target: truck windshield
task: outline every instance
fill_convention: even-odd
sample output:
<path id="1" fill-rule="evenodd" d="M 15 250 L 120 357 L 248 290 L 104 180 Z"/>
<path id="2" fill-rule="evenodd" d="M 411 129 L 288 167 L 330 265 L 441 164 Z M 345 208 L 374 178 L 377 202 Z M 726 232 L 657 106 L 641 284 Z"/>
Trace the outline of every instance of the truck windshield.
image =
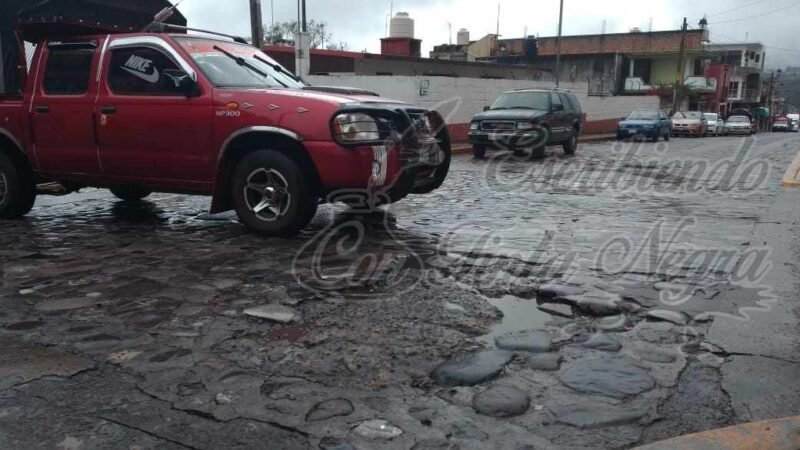
<path id="1" fill-rule="evenodd" d="M 195 37 L 175 37 L 176 41 L 180 44 L 193 59 L 204 74 L 215 86 L 225 88 L 301 88 L 306 85 L 268 56 L 254 47 L 240 44 Z"/>
<path id="2" fill-rule="evenodd" d="M 520 92 L 506 93 L 501 95 L 490 108 L 492 110 L 515 109 L 526 109 L 546 111 L 550 111 L 550 99 L 551 93 L 548 91 L 537 91 L 535 92 Z"/>

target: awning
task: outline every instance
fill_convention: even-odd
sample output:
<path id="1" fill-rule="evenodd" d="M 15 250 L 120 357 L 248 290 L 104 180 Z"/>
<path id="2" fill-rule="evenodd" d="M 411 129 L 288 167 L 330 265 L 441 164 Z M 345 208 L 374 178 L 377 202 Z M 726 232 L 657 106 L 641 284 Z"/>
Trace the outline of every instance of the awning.
<path id="1" fill-rule="evenodd" d="M 159 11 L 172 6 L 168 0 L 52 0 L 26 1 L 12 0 L 12 3 L 24 3 L 22 9 L 17 11 L 18 28 L 23 34 L 25 40 L 35 41 L 42 39 L 66 37 L 83 34 L 140 32 L 152 22 Z M 164 21 L 171 24 L 186 26 L 186 18 L 176 9 L 173 16 Z"/>

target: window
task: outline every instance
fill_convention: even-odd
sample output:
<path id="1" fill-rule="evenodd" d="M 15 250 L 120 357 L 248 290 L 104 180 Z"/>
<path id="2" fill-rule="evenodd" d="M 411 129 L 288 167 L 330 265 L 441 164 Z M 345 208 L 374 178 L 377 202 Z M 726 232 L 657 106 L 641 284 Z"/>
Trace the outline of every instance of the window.
<path id="1" fill-rule="evenodd" d="M 554 110 L 556 109 L 558 105 L 564 106 L 559 95 L 556 93 L 552 93 L 552 101 L 551 99 L 552 105 L 552 109 Z"/>
<path id="2" fill-rule="evenodd" d="M 491 110 L 518 109 L 523 109 L 545 111 L 549 111 L 550 107 L 550 93 L 546 91 L 518 91 L 501 94 L 491 107 Z"/>
<path id="3" fill-rule="evenodd" d="M 88 92 L 91 68 L 96 48 L 96 44 L 86 43 L 77 43 L 52 46 L 48 49 L 48 56 L 43 83 L 44 93 L 51 95 L 80 95 Z"/>
<path id="4" fill-rule="evenodd" d="M 183 72 L 173 60 L 159 50 L 149 47 L 131 47 L 112 50 L 108 76 L 109 86 L 114 94 L 137 95 L 183 95 L 174 71 Z"/>
<path id="5" fill-rule="evenodd" d="M 760 61 L 761 54 L 756 54 L 755 57 L 755 62 L 757 63 L 761 62 Z"/>
<path id="6" fill-rule="evenodd" d="M 661 111 L 660 110 L 659 115 L 661 120 L 666 120 L 668 118 L 665 112 Z"/>
<path id="7" fill-rule="evenodd" d="M 564 106 L 566 110 L 572 111 L 576 110 L 571 100 L 568 95 L 561 93 L 563 94 L 559 94 L 561 101 Z"/>

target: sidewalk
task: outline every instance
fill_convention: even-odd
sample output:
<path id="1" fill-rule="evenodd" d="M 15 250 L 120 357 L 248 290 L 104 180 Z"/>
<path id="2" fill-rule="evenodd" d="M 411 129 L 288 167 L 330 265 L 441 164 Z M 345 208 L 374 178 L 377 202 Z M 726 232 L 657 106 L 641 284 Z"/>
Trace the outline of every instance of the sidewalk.
<path id="1" fill-rule="evenodd" d="M 800 446 L 800 417 L 745 424 L 672 439 L 638 448 L 638 450 L 797 450 Z"/>
<path id="2" fill-rule="evenodd" d="M 584 135 L 579 137 L 579 143 L 590 143 L 594 142 L 614 140 L 616 138 L 616 134 L 593 134 L 591 135 Z M 453 143 L 452 153 L 453 155 L 472 154 L 472 145 L 465 143 Z"/>

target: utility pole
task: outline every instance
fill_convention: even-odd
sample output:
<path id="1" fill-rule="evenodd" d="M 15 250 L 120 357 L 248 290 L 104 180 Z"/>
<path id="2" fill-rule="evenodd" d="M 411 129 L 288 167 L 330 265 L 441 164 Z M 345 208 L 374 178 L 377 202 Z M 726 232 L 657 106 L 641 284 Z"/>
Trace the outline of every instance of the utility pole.
<path id="1" fill-rule="evenodd" d="M 310 73 L 310 49 L 311 45 L 310 38 L 308 31 L 308 27 L 306 11 L 306 0 L 298 0 L 298 28 L 295 41 L 295 69 L 296 75 L 302 78 L 306 76 Z"/>
<path id="2" fill-rule="evenodd" d="M 250 0 L 250 7 L 252 39 L 252 45 L 257 48 L 261 49 L 263 46 L 263 35 L 264 37 L 261 4 L 261 0 Z"/>
<path id="3" fill-rule="evenodd" d="M 687 18 L 684 18 L 683 24 L 681 29 L 682 33 L 679 54 L 679 58 L 675 84 L 673 90 L 673 95 L 672 114 L 676 113 L 678 110 L 678 91 L 679 87 L 683 82 L 684 62 L 686 47 L 686 42 L 688 26 Z"/>
<path id="4" fill-rule="evenodd" d="M 560 8 L 558 26 L 558 31 L 556 45 L 557 49 L 556 50 L 555 82 L 557 88 L 560 87 L 560 75 L 561 55 L 562 47 L 561 49 L 562 32 L 563 14 L 564 4 L 564 0 L 560 0 Z"/>

